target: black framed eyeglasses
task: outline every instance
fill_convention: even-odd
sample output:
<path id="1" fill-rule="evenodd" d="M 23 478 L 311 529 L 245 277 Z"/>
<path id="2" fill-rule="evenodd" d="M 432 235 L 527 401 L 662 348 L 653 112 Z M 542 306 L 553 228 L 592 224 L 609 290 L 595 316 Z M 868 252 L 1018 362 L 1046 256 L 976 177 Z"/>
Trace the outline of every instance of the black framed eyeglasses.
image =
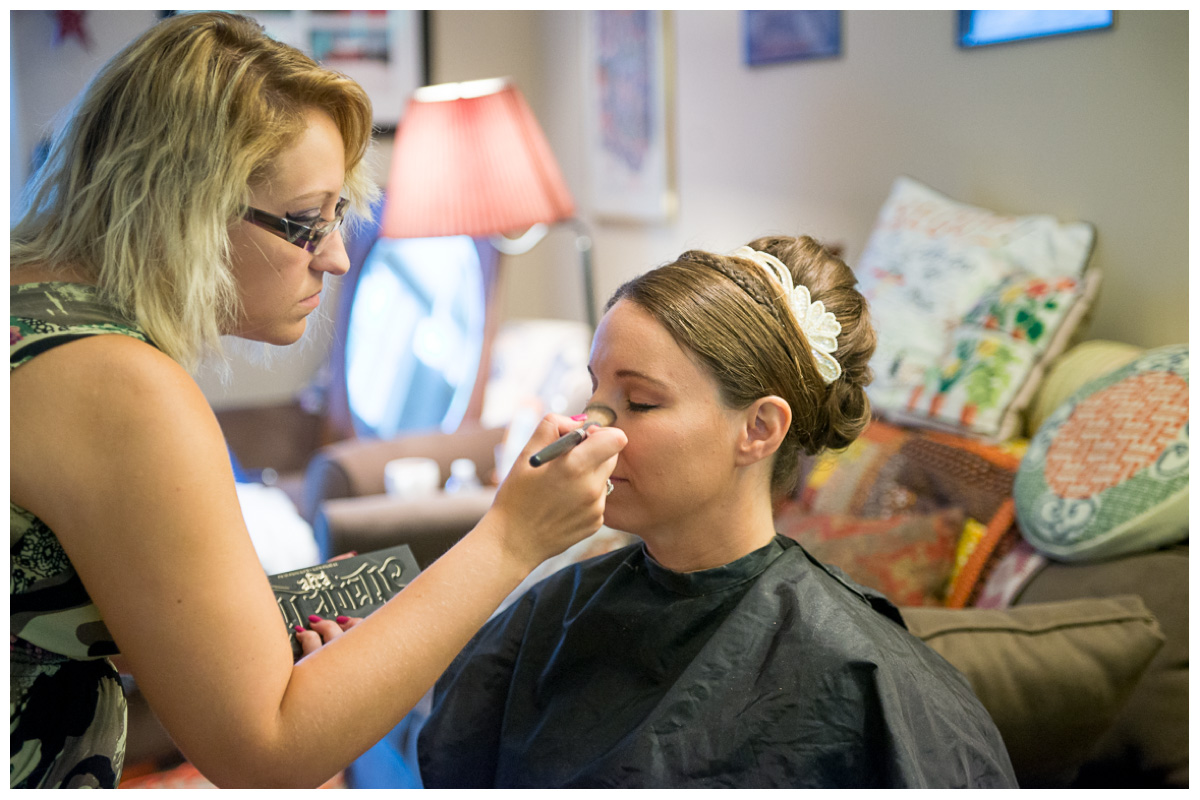
<path id="1" fill-rule="evenodd" d="M 312 226 L 292 219 L 276 216 L 249 206 L 242 217 L 246 220 L 315 255 L 319 254 L 325 241 L 340 228 L 343 222 L 348 202 L 348 198 L 340 198 L 335 208 L 334 220 L 330 221 L 322 219 Z"/>

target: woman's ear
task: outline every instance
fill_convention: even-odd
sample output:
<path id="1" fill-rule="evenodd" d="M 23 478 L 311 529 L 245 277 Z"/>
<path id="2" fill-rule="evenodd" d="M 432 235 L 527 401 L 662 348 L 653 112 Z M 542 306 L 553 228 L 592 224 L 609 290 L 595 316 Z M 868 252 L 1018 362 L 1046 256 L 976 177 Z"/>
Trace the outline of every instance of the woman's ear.
<path id="1" fill-rule="evenodd" d="M 737 443 L 736 463 L 740 466 L 746 466 L 770 457 L 777 451 L 790 429 L 792 416 L 789 404 L 779 396 L 766 396 L 755 401 L 745 410 L 745 426 Z"/>

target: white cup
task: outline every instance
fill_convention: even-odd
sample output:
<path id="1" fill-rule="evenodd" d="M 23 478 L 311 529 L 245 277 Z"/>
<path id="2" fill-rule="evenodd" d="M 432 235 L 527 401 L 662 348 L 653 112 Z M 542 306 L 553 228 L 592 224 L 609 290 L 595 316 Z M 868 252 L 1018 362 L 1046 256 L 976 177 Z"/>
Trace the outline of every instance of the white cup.
<path id="1" fill-rule="evenodd" d="M 412 499 L 427 496 L 437 492 L 441 486 L 440 469 L 436 460 L 420 457 L 394 459 L 384 466 L 385 487 L 389 496 L 405 499 Z"/>

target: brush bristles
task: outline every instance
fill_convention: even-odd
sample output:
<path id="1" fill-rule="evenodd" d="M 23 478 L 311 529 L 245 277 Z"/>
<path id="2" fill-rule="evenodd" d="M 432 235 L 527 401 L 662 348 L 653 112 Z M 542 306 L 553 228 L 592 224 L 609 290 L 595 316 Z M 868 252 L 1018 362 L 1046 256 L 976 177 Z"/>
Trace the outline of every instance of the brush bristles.
<path id="1" fill-rule="evenodd" d="M 585 410 L 585 414 L 588 422 L 594 422 L 601 426 L 610 426 L 615 422 L 616 416 L 616 412 L 611 408 L 607 406 L 599 404 L 590 404 Z"/>

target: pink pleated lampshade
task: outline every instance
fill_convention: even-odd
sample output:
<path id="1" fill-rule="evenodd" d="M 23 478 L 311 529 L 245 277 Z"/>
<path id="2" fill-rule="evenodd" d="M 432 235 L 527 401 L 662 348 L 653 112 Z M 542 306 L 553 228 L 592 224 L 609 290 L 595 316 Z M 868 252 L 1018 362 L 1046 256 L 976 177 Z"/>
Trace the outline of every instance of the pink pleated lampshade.
<path id="1" fill-rule="evenodd" d="M 506 79 L 426 87 L 414 93 L 397 133 L 383 217 L 382 235 L 393 238 L 464 235 L 520 234 L 536 223 L 551 223 L 572 217 L 575 207 L 558 165 L 539 124 L 518 89 Z"/>

